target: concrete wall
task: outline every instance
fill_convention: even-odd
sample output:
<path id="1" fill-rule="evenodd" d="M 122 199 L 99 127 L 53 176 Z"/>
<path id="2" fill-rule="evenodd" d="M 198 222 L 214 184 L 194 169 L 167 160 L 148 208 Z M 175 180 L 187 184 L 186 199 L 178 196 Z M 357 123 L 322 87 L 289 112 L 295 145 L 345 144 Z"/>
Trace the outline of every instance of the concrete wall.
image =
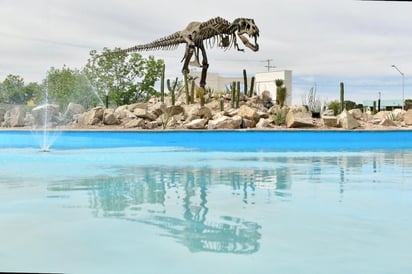
<path id="1" fill-rule="evenodd" d="M 266 90 L 270 92 L 273 101 L 277 100 L 276 99 L 276 87 L 275 80 L 280 79 L 284 81 L 284 84 L 287 90 L 286 100 L 285 101 L 285 105 L 292 105 L 292 71 L 288 70 L 283 70 L 281 71 L 275 71 L 271 72 L 257 73 L 255 77 L 255 92 L 259 95 Z"/>
<path id="2" fill-rule="evenodd" d="M 234 82 L 240 82 L 242 87 L 244 81 L 243 76 L 241 77 L 223 77 L 216 73 L 209 73 L 208 71 L 206 82 L 206 87 L 208 87 L 212 89 L 212 90 L 216 92 L 221 91 L 226 91 L 228 88 L 230 91 L 231 84 Z M 197 71 L 195 71 L 190 73 L 190 75 L 197 78 L 195 81 L 196 85 L 199 85 L 201 73 Z M 250 79 L 248 79 L 248 83 L 250 86 Z M 241 88 L 242 93 L 243 92 L 243 88 Z"/>

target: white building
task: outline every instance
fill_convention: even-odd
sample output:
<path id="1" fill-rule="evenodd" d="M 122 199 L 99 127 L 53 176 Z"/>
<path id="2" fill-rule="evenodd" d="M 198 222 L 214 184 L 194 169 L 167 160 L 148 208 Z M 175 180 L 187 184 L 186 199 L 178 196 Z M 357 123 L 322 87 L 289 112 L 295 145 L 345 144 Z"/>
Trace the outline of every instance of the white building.
<path id="1" fill-rule="evenodd" d="M 255 81 L 254 92 L 259 95 L 264 91 L 269 91 L 274 102 L 276 99 L 276 86 L 275 81 L 279 79 L 284 80 L 284 85 L 287 90 L 285 105 L 292 105 L 292 71 L 288 70 L 281 70 L 283 71 L 278 71 L 258 73 L 255 76 Z M 230 90 L 233 82 L 240 82 L 241 88 L 242 93 L 244 81 L 243 76 L 237 77 L 223 77 L 216 73 L 208 73 L 206 81 L 207 81 L 207 87 L 211 88 L 214 91 L 226 91 Z M 194 77 L 197 77 L 196 84 L 199 85 L 200 76 L 200 72 L 196 71 L 192 71 L 190 74 Z M 248 81 L 248 91 L 250 88 L 251 78 L 249 74 Z"/>
<path id="2" fill-rule="evenodd" d="M 210 88 L 214 91 L 224 91 L 231 90 L 231 86 L 233 82 L 240 82 L 242 87 L 243 87 L 244 80 L 243 76 L 241 77 L 223 77 L 216 73 L 209 73 L 208 71 L 207 76 L 206 82 L 206 87 Z M 191 71 L 190 75 L 197 78 L 195 82 L 198 86 L 200 81 L 201 73 L 197 71 Z M 248 76 L 248 85 L 250 85 L 250 79 Z M 243 91 L 243 88 L 240 90 Z"/>
<path id="3" fill-rule="evenodd" d="M 275 82 L 276 80 L 280 79 L 284 81 L 284 86 L 286 87 L 287 91 L 285 102 L 285 105 L 292 105 L 292 71 L 288 70 L 283 70 L 281 71 L 275 71 L 271 72 L 257 73 L 255 77 L 255 92 L 259 95 L 265 91 L 269 91 L 273 100 L 276 100 L 276 90 L 277 88 Z"/>

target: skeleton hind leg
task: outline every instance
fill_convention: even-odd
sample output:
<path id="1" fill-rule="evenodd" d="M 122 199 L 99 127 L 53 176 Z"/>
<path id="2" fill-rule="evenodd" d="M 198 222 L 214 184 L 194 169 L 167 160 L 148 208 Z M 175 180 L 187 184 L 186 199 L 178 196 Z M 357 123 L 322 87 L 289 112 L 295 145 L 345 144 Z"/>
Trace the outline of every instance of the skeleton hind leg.
<path id="1" fill-rule="evenodd" d="M 200 48 L 202 55 L 202 69 L 200 83 L 200 87 L 204 89 L 206 85 L 206 80 L 208 67 L 209 67 L 206 51 L 204 47 L 204 45 L 203 44 Z"/>

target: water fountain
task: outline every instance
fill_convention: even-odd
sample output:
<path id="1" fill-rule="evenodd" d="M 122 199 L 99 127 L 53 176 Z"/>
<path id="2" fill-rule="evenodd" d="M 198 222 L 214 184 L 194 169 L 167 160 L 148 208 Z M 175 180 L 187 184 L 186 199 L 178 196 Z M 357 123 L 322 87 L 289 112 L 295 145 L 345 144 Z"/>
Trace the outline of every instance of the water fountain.
<path id="1" fill-rule="evenodd" d="M 93 85 L 88 77 L 87 76 L 85 77 L 90 86 L 92 90 L 94 95 L 95 95 L 98 100 L 100 105 L 105 106 L 105 105 L 96 88 L 95 85 Z M 107 107 L 107 92 L 106 94 L 106 109 Z"/>
<path id="2" fill-rule="evenodd" d="M 51 104 L 49 102 L 48 88 L 46 83 L 45 93 L 45 97 L 44 104 L 38 106 L 33 108 L 32 112 L 34 120 L 33 123 L 33 129 L 32 131 L 38 142 L 42 152 L 49 152 L 51 147 L 56 140 L 59 134 L 58 130 L 52 130 L 51 128 L 54 121 L 59 112 L 59 106 Z"/>

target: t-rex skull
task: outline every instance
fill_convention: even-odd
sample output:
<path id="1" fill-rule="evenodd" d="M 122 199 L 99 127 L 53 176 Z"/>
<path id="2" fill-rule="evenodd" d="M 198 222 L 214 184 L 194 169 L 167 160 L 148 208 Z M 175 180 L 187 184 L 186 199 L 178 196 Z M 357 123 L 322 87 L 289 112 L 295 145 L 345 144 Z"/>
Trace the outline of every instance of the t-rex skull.
<path id="1" fill-rule="evenodd" d="M 238 28 L 237 33 L 238 36 L 246 47 L 250 48 L 251 50 L 255 52 L 259 50 L 259 46 L 257 42 L 257 38 L 259 37 L 259 29 L 256 25 L 253 19 L 245 18 L 239 18 L 235 20 L 234 24 L 236 24 Z M 251 38 L 254 37 L 254 44 L 253 44 L 243 35 L 248 35 L 250 39 Z"/>

